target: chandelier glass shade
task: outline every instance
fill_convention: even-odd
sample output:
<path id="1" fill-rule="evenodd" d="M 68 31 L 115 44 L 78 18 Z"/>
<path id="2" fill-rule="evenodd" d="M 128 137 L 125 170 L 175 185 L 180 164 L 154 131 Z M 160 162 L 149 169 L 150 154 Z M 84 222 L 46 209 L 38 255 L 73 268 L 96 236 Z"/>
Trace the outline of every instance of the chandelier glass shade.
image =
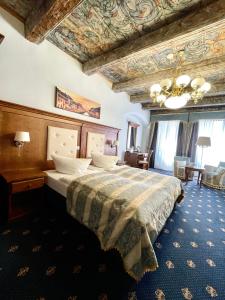
<path id="1" fill-rule="evenodd" d="M 150 88 L 150 96 L 154 103 L 159 104 L 160 106 L 164 105 L 168 108 L 172 109 L 176 109 L 180 108 L 184 106 L 191 100 L 196 104 L 203 99 L 205 95 L 211 88 L 211 84 L 207 82 L 203 77 L 196 77 L 195 79 L 191 79 L 191 77 L 185 74 L 179 75 L 179 67 L 176 71 L 177 76 L 172 79 L 164 79 L 159 83 L 153 84 Z M 180 64 L 181 65 L 183 60 L 182 60 L 184 53 L 182 50 L 179 54 Z M 170 57 L 171 60 L 171 54 Z"/>

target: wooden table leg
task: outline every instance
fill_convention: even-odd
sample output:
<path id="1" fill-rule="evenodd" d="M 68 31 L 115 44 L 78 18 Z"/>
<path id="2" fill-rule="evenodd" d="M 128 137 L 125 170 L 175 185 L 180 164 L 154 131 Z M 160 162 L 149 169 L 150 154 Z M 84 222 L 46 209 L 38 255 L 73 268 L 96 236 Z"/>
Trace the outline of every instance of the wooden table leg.
<path id="1" fill-rule="evenodd" d="M 200 177 L 201 173 L 202 172 L 198 171 L 198 175 L 197 184 L 200 184 L 201 180 L 200 182 Z"/>
<path id="2" fill-rule="evenodd" d="M 201 173 L 200 185 L 200 189 L 202 186 L 203 175 L 202 171 Z"/>
<path id="3" fill-rule="evenodd" d="M 189 173 L 188 170 L 189 169 L 185 167 L 185 176 L 186 186 L 188 182 Z"/>

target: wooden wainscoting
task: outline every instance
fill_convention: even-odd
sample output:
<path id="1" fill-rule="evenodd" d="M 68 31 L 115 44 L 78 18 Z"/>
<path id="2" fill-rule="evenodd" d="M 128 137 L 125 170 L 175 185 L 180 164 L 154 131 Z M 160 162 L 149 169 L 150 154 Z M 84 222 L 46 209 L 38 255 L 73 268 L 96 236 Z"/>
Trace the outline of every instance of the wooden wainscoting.
<path id="1" fill-rule="evenodd" d="M 47 161 L 47 127 L 50 126 L 65 128 L 78 130 L 78 138 L 77 145 L 81 147 L 77 154 L 77 157 L 86 157 L 87 137 L 88 132 L 104 133 L 106 137 L 106 140 L 118 140 L 119 129 L 67 117 L 60 115 L 15 104 L 3 101 L 0 101 L 0 172 L 8 170 L 34 169 L 45 170 L 53 167 Z M 29 131 L 31 140 L 30 143 L 25 144 L 20 153 L 14 143 L 15 131 Z M 107 144 L 105 146 L 105 153 L 113 155 L 117 154 L 117 149 Z"/>

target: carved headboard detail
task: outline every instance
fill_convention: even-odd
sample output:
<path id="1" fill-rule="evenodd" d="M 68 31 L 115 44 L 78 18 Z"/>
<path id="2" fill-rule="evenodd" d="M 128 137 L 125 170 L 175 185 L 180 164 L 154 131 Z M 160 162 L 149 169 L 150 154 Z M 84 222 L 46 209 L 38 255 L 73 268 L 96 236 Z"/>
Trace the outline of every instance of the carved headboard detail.
<path id="1" fill-rule="evenodd" d="M 77 147 L 78 131 L 76 130 L 63 128 L 48 126 L 48 131 L 47 152 L 47 160 L 51 160 L 52 159 L 51 155 L 54 154 L 70 157 L 77 157 Z"/>
<path id="2" fill-rule="evenodd" d="M 105 135 L 101 133 L 98 133 L 88 132 L 87 146 L 86 157 L 89 158 L 90 158 L 92 153 L 97 153 L 104 154 L 104 149 L 106 140 L 105 139 Z"/>

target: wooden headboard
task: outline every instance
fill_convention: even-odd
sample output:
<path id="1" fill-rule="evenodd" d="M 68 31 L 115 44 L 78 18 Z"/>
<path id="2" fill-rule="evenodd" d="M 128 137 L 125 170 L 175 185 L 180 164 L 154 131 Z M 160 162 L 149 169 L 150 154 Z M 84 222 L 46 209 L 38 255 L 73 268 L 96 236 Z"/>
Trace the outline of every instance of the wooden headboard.
<path id="1" fill-rule="evenodd" d="M 117 155 L 117 149 L 111 147 L 108 141 L 113 141 L 118 139 L 119 129 L 67 117 L 56 114 L 43 111 L 3 101 L 0 100 L 0 170 L 3 171 L 17 169 L 29 169 L 27 168 L 45 170 L 50 168 L 49 164 L 47 161 L 47 140 L 48 126 L 59 127 L 61 128 L 74 129 L 78 131 L 78 136 L 77 145 L 81 148 L 77 152 L 77 157 L 86 157 L 87 141 L 88 132 L 104 133 L 106 139 L 105 148 L 105 154 L 113 155 Z M 29 131 L 31 140 L 22 149 L 19 157 L 18 149 L 14 144 L 15 131 Z"/>

